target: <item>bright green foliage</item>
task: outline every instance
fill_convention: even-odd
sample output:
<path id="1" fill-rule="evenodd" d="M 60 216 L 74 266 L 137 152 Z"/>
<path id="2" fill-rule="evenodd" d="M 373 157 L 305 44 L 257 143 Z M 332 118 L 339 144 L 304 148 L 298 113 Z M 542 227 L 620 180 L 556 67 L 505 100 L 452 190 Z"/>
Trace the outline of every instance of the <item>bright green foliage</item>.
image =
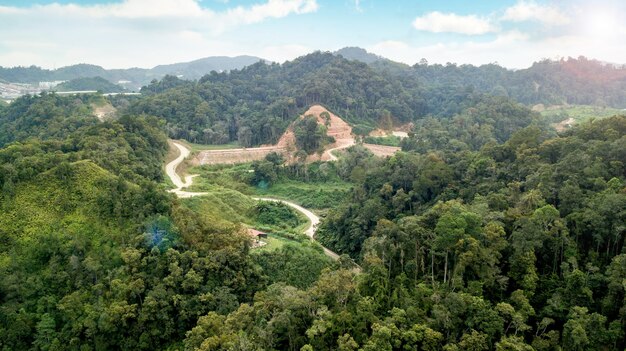
<path id="1" fill-rule="evenodd" d="M 369 144 L 373 144 L 391 146 L 399 147 L 401 144 L 402 138 L 401 138 L 397 136 L 389 135 L 391 136 L 378 137 L 374 137 L 368 136 L 363 139 L 364 142 Z"/>
<path id="2" fill-rule="evenodd" d="M 224 314 L 236 309 L 240 300 L 250 300 L 254 292 L 263 284 L 261 276 L 248 255 L 249 239 L 231 222 L 215 222 L 210 215 L 199 214 L 173 201 L 171 196 L 159 189 L 155 182 L 161 178 L 161 166 L 166 147 L 165 138 L 156 121 L 150 118 L 127 116 L 117 121 L 82 126 L 75 130 L 60 128 L 60 133 L 46 135 L 47 140 L 34 140 L 13 144 L 0 150 L 0 165 L 3 190 L 0 196 L 0 277 L 0 348 L 13 350 L 162 349 L 182 341 L 201 315 L 214 311 Z M 45 95 L 16 101 L 16 109 L 22 104 L 55 104 L 66 113 L 71 99 Z M 72 125 L 80 116 L 67 117 L 67 125 Z"/>
<path id="3" fill-rule="evenodd" d="M 102 123 L 83 120 L 81 103 L 49 95 L 24 99 L 0 111 L 0 117 L 16 114 L 18 122 L 6 124 L 20 133 L 19 141 L 0 149 L 0 348 L 8 350 L 624 350 L 625 296 L 626 118 L 617 116 L 583 124 L 558 136 L 534 121 L 535 115 L 505 99 L 476 96 L 470 90 L 460 96 L 442 93 L 439 104 L 447 108 L 438 111 L 441 128 L 420 129 L 403 151 L 388 158 L 374 158 L 362 146 L 351 148 L 343 159 L 330 164 L 285 164 L 274 154 L 258 165 L 259 173 L 275 177 L 266 192 L 282 183 L 308 184 L 307 196 L 325 182 L 344 190 L 321 224 L 316 239 L 343 255 L 336 263 L 323 255 L 316 243 L 299 243 L 297 239 L 275 249 L 250 249 L 250 239 L 241 224 L 263 224 L 278 229 L 301 223 L 290 209 L 276 204 L 260 204 L 243 194 L 254 192 L 249 166 L 201 168 L 210 176 L 198 185 L 207 196 L 180 201 L 157 186 L 166 149 L 164 133 L 157 119 L 132 115 Z M 221 126 L 251 144 L 279 132 L 273 128 L 291 117 L 265 125 L 265 116 L 251 112 L 248 103 L 257 98 L 243 96 L 271 89 L 275 83 L 242 79 L 240 91 L 232 92 L 225 80 L 239 79 L 250 73 L 278 76 L 288 69 L 297 77 L 302 62 L 312 64 L 324 77 L 346 77 L 348 73 L 328 67 L 328 57 L 320 53 L 283 66 L 260 64 L 232 75 L 214 73 L 195 84 L 170 79 L 152 85 L 154 95 L 143 102 L 181 105 L 171 113 L 200 119 L 211 116 L 211 110 L 235 113 Z M 355 99 L 359 95 L 327 95 L 323 79 L 299 86 L 301 100 L 279 102 L 297 105 L 325 101 L 377 119 L 387 109 L 395 119 L 398 110 L 421 108 L 418 95 L 410 107 L 402 104 L 402 86 L 378 79 L 385 94 L 364 94 L 379 102 Z M 331 59 L 334 68 L 368 70 L 367 66 Z M 359 89 L 370 85 L 369 77 L 350 82 L 350 88 L 360 95 Z M 202 96 L 178 96 L 178 89 L 205 89 Z M 223 96 L 241 96 L 240 103 L 227 104 Z M 45 119 L 47 108 L 55 112 L 55 118 Z M 252 140 L 252 127 L 264 131 Z M 453 76 L 457 67 L 440 68 Z M 184 99 L 199 99 L 198 107 Z M 172 100 L 158 102 L 169 93 Z"/>

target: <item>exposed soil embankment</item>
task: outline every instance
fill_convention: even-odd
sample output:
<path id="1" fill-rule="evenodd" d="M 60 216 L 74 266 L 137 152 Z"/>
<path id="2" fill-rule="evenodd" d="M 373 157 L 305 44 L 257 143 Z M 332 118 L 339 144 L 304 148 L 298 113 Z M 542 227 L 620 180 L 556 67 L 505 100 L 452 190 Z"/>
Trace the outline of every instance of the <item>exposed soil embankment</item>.
<path id="1" fill-rule="evenodd" d="M 196 156 L 192 162 L 196 165 L 213 164 L 231 164 L 249 162 L 263 159 L 266 155 L 275 152 L 285 155 L 288 159 L 296 150 L 295 137 L 291 126 L 287 131 L 283 134 L 276 145 L 272 145 L 253 148 L 245 148 L 222 150 L 208 150 L 202 151 Z M 354 139 L 352 135 L 352 129 L 349 124 L 320 105 L 314 105 L 307 110 L 301 117 L 312 115 L 318 118 L 318 122 L 322 124 L 326 123 L 325 118 L 321 115 L 325 112 L 329 114 L 330 118 L 327 128 L 327 134 L 335 139 L 335 143 L 329 145 L 321 156 L 316 154 L 308 157 L 307 161 L 317 161 L 315 160 L 329 161 L 337 159 L 329 152 L 354 145 Z"/>
<path id="2" fill-rule="evenodd" d="M 381 157 L 385 157 L 390 156 L 402 149 L 400 147 L 388 146 L 374 144 L 370 144 L 364 143 L 363 146 L 373 153 L 375 155 Z"/>

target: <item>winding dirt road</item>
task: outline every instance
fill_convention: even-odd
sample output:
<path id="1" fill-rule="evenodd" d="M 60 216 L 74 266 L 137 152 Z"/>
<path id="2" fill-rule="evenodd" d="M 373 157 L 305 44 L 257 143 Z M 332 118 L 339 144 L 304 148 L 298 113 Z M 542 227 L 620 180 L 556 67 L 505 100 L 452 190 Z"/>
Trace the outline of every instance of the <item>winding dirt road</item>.
<path id="1" fill-rule="evenodd" d="M 329 157 L 328 158 L 329 161 L 336 161 L 339 159 L 331 152 L 338 150 L 347 148 L 352 146 L 355 145 L 355 141 L 354 139 L 350 139 L 347 143 L 325 151 L 325 153 L 327 153 Z"/>
<path id="2" fill-rule="evenodd" d="M 171 143 L 179 150 L 180 154 L 177 158 L 166 165 L 166 173 L 176 188 L 168 191 L 175 194 L 181 198 L 187 198 L 195 196 L 205 195 L 206 193 L 197 192 L 197 193 L 185 191 L 181 189 L 191 186 L 193 182 L 193 178 L 197 175 L 189 175 L 184 178 L 184 182 L 181 178 L 176 172 L 177 166 L 185 160 L 190 154 L 190 150 L 181 144 L 173 141 Z"/>
<path id="3" fill-rule="evenodd" d="M 180 154 L 177 158 L 166 165 L 166 173 L 176 187 L 176 188 L 169 191 L 181 198 L 190 198 L 190 197 L 206 195 L 206 193 L 200 192 L 189 192 L 181 189 L 191 186 L 196 175 L 185 176 L 184 181 L 176 171 L 178 165 L 184 161 L 190 154 L 190 150 L 181 144 L 173 141 L 171 143 L 180 151 Z M 307 209 L 289 201 L 271 198 L 261 197 L 254 197 L 253 199 L 261 201 L 270 201 L 283 203 L 295 209 L 305 215 L 310 220 L 310 224 L 304 233 L 313 240 L 318 225 L 320 221 L 319 217 Z M 328 249 L 322 246 L 325 254 L 334 260 L 338 259 L 339 255 Z"/>
<path id="4" fill-rule="evenodd" d="M 271 198 L 263 197 L 255 197 L 252 199 L 263 201 L 268 201 L 279 202 L 287 205 L 295 209 L 303 214 L 310 220 L 310 226 L 303 232 L 313 240 L 318 225 L 320 221 L 319 217 L 307 209 L 289 201 Z M 325 254 L 335 260 L 339 259 L 339 255 L 332 251 L 322 246 Z"/>

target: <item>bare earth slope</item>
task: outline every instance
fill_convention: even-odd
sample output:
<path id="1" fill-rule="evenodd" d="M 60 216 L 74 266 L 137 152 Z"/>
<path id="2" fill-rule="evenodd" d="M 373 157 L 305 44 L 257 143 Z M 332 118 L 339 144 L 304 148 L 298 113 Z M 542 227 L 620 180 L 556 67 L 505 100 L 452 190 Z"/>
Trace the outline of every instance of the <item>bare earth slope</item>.
<path id="1" fill-rule="evenodd" d="M 233 164 L 260 160 L 270 153 L 275 152 L 289 156 L 296 150 L 295 139 L 291 126 L 281 137 L 276 145 L 265 146 L 253 148 L 243 148 L 223 150 L 209 150 L 201 151 L 191 162 L 196 165 L 213 164 Z M 330 116 L 330 122 L 328 126 L 327 134 L 335 139 L 335 143 L 329 145 L 322 155 L 313 155 L 309 156 L 308 161 L 333 161 L 337 159 L 331 152 L 346 148 L 355 144 L 351 126 L 339 117 L 332 113 L 322 106 L 318 105 L 314 105 L 309 108 L 301 117 L 312 115 L 318 118 L 318 122 L 323 124 L 325 121 L 321 115 L 326 111 Z M 381 148 L 377 146 L 373 147 L 367 144 L 363 145 L 371 150 L 375 155 L 386 156 L 400 149 L 398 148 L 393 149 L 385 148 L 381 153 Z"/>

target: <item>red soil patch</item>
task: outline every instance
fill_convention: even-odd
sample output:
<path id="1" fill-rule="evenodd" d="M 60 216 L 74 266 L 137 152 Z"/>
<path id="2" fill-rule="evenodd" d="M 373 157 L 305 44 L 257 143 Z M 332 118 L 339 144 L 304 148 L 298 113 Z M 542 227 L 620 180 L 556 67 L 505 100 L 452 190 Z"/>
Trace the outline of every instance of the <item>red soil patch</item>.
<path id="1" fill-rule="evenodd" d="M 372 144 L 368 144 L 364 143 L 363 146 L 369 150 L 375 155 L 380 157 L 384 157 L 391 156 L 402 149 L 400 147 L 388 146 Z"/>
<path id="2" fill-rule="evenodd" d="M 256 160 L 260 160 L 270 153 L 275 152 L 280 153 L 291 159 L 297 148 L 295 144 L 295 136 L 291 125 L 281 137 L 276 145 L 270 145 L 254 148 L 245 148 L 222 150 L 209 150 L 201 151 L 194 159 L 192 163 L 196 165 L 211 164 L 231 164 L 249 162 Z M 330 122 L 328 126 L 327 134 L 336 139 L 335 143 L 327 146 L 325 151 L 321 156 L 316 154 L 310 155 L 306 160 L 310 162 L 318 160 L 326 161 L 333 159 L 328 150 L 344 148 L 354 144 L 354 139 L 352 136 L 352 128 L 346 122 L 323 107 L 319 105 L 314 105 L 307 110 L 300 118 L 310 115 L 317 117 L 319 123 L 323 124 L 327 121 L 320 115 L 326 111 L 330 116 Z"/>

